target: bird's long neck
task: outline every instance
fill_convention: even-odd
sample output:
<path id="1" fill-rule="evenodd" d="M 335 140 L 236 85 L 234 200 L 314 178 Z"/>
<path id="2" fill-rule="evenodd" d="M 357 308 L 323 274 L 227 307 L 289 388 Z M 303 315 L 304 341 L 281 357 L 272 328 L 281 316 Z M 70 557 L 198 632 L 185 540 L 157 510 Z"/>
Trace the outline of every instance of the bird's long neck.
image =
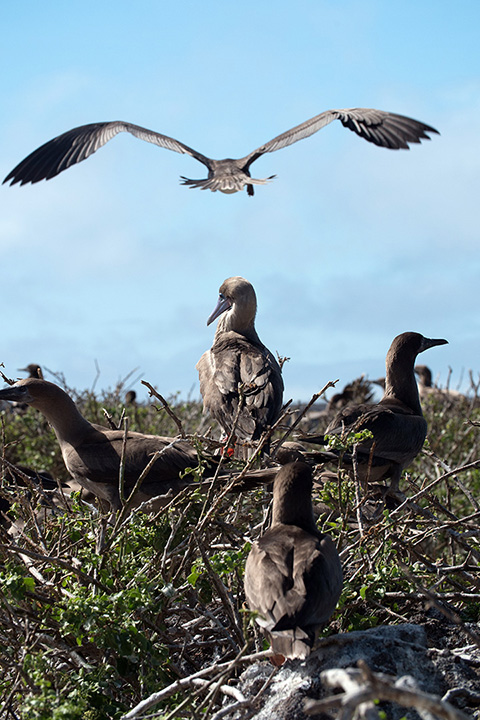
<path id="1" fill-rule="evenodd" d="M 309 491 L 293 482 L 285 482 L 274 487 L 274 495 L 272 517 L 272 527 L 277 524 L 294 525 L 303 529 L 308 532 L 313 533 L 317 532 L 317 528 L 315 523 L 311 499 L 311 486 Z"/>
<path id="2" fill-rule="evenodd" d="M 74 446 L 81 442 L 86 435 L 93 430 L 92 425 L 82 416 L 73 400 L 58 387 L 58 392 L 55 392 L 49 397 L 33 403 L 32 406 L 37 408 L 45 417 L 52 426 L 60 443 L 68 443 Z"/>
<path id="3" fill-rule="evenodd" d="M 397 352 L 399 353 L 389 353 L 387 356 L 386 368 L 385 391 L 382 401 L 393 399 L 397 400 L 407 406 L 418 415 L 422 415 L 422 411 L 419 397 L 418 388 L 414 372 L 414 357 L 407 353 Z"/>
<path id="4" fill-rule="evenodd" d="M 261 345 L 261 342 L 255 328 L 255 313 L 245 309 L 241 309 L 235 304 L 219 318 L 215 335 L 215 340 L 224 332 L 232 331 L 242 335 L 249 340 L 254 343 Z"/>

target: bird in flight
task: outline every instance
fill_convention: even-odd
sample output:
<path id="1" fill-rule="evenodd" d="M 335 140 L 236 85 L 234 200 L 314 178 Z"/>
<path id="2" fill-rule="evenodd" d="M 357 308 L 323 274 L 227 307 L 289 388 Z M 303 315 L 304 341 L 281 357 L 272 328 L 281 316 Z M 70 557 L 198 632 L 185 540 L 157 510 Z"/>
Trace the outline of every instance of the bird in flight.
<path id="1" fill-rule="evenodd" d="M 355 108 L 326 111 L 284 132 L 240 159 L 229 158 L 217 160 L 206 157 L 178 140 L 131 123 L 118 121 L 88 124 L 67 131 L 38 148 L 17 165 L 7 176 L 3 182 L 26 184 L 50 179 L 70 167 L 86 159 L 120 132 L 128 132 L 140 139 L 170 150 L 193 157 L 209 169 L 207 179 L 192 180 L 181 176 L 184 185 L 230 194 L 240 191 L 246 186 L 248 195 L 253 196 L 254 190 L 253 185 L 264 185 L 273 179 L 275 175 L 262 179 L 251 178 L 250 165 L 264 154 L 278 150 L 310 136 L 333 121 L 339 119 L 344 126 L 369 142 L 392 150 L 409 149 L 409 143 L 420 143 L 422 139 L 430 139 L 428 133 L 440 134 L 436 129 L 418 121 L 404 116 L 374 109 Z"/>

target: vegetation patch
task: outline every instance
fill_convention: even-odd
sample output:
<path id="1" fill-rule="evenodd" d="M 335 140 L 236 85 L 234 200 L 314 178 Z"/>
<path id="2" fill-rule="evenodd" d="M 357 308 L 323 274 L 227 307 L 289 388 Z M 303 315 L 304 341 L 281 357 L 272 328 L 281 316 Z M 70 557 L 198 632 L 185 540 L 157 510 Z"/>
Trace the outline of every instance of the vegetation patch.
<path id="1" fill-rule="evenodd" d="M 271 492 L 268 486 L 231 494 L 220 481 L 199 482 L 178 494 L 162 511 L 149 515 L 135 511 L 117 524 L 80 492 L 48 491 L 34 482 L 22 482 L 11 468 L 22 466 L 49 471 L 60 484 L 69 481 L 54 435 L 40 414 L 31 409 L 21 411 L 2 410 L 0 569 L 0 717 L 39 720 L 67 718 L 90 720 L 121 719 L 142 701 L 156 694 L 156 702 L 144 712 L 151 717 L 214 717 L 233 692 L 240 672 L 266 645 L 244 604 L 243 575 L 246 557 L 253 541 L 268 527 Z M 390 502 L 341 475 L 316 483 L 314 494 L 319 528 L 331 535 L 341 552 L 345 583 L 337 611 L 323 635 L 407 622 L 434 606 L 460 627 L 479 620 L 480 410 L 474 400 L 434 397 L 423 402 L 429 429 L 428 444 L 401 481 L 406 500 Z M 151 406 L 128 407 L 129 428 L 140 432 L 176 436 L 179 427 L 169 413 Z M 106 425 L 104 409 L 118 427 L 125 415 L 117 393 L 87 393 L 75 394 L 82 413 L 91 421 Z M 198 448 L 207 447 L 208 429 L 199 404 L 170 398 L 169 405 L 189 436 L 196 434 Z M 202 481 L 202 467 L 192 470 L 196 480 Z"/>

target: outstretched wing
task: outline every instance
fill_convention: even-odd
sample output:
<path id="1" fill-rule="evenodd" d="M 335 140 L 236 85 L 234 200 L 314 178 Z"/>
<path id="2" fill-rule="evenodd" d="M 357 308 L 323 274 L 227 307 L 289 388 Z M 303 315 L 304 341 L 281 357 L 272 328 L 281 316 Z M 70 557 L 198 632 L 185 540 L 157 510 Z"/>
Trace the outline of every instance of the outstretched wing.
<path id="1" fill-rule="evenodd" d="M 430 139 L 427 133 L 435 133 L 439 134 L 437 130 L 416 120 L 400 115 L 374 109 L 361 108 L 328 110 L 302 123 L 279 135 L 255 150 L 245 158 L 246 168 L 264 153 L 273 152 L 312 135 L 333 121 L 339 119 L 343 125 L 366 140 L 379 146 L 391 149 L 409 149 L 409 143 L 420 143 L 422 139 Z"/>
<path id="2" fill-rule="evenodd" d="M 140 139 L 173 151 L 191 156 L 210 168 L 210 160 L 188 146 L 175 139 L 133 124 L 121 121 L 112 121 L 85 125 L 69 130 L 46 143 L 34 151 L 15 167 L 7 176 L 3 182 L 11 181 L 11 185 L 18 183 L 22 185 L 50 179 L 73 165 L 86 159 L 120 132 L 128 132 Z"/>

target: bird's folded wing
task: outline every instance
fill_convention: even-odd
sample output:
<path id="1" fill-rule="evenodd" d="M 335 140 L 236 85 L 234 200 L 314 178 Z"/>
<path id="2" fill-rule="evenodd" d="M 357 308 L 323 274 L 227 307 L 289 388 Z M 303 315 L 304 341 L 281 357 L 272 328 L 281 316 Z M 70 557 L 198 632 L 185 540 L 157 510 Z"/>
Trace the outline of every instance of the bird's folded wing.
<path id="1" fill-rule="evenodd" d="M 373 433 L 374 437 L 360 442 L 357 447 L 357 451 L 369 453 L 374 444 L 374 454 L 394 462 L 402 463 L 411 456 L 415 456 L 421 449 L 426 436 L 427 424 L 423 416 L 416 415 L 407 408 L 402 409 L 398 407 L 393 410 L 381 404 L 351 411 L 347 408 L 335 418 L 335 422 L 328 427 L 325 434 L 339 434 L 343 432 L 369 430 Z"/>

